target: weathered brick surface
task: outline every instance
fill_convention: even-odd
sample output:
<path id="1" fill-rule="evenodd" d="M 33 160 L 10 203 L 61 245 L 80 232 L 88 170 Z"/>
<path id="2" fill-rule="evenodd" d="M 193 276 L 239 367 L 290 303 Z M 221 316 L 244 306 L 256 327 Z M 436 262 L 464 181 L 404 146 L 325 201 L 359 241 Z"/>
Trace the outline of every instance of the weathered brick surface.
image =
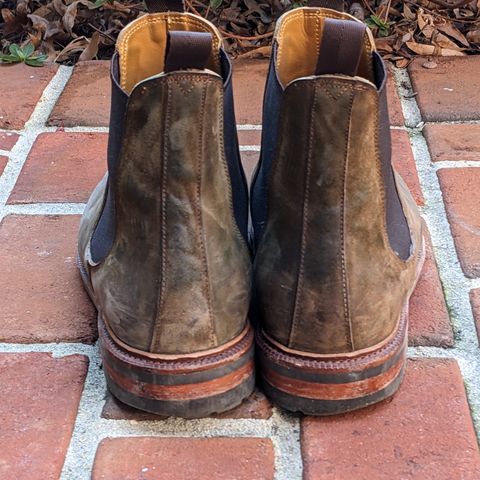
<path id="1" fill-rule="evenodd" d="M 54 64 L 39 68 L 29 67 L 24 64 L 16 64 L 14 65 L 2 65 L 0 68 L 0 101 L 0 128 L 5 129 L 22 129 L 32 113 L 45 88 L 56 72 L 58 65 Z"/>
<path id="2" fill-rule="evenodd" d="M 59 358 L 53 358 L 47 353 L 23 353 L 21 354 L 0 354 L 0 432 L 0 478 L 7 480 L 55 479 L 59 478 L 70 439 L 86 374 L 88 362 L 87 356 L 75 355 Z"/>
<path id="3" fill-rule="evenodd" d="M 19 137 L 19 135 L 15 133 L 9 132 L 0 132 L 0 149 L 3 150 L 9 151 L 13 148 L 17 141 Z"/>
<path id="4" fill-rule="evenodd" d="M 4 156 L 0 156 L 0 175 L 2 174 L 8 161 L 8 158 Z"/>
<path id="5" fill-rule="evenodd" d="M 424 345 L 428 346 L 447 347 L 453 346 L 453 333 L 441 285 L 437 268 L 433 254 L 430 238 L 426 238 L 426 257 L 424 266 L 420 277 L 414 292 L 410 300 L 409 325 L 409 344 L 415 346 Z"/>
<path id="6" fill-rule="evenodd" d="M 7 203 L 16 204 L 38 202 L 86 202 L 93 189 L 105 173 L 107 166 L 106 162 L 107 134 L 101 133 L 68 133 L 61 131 L 52 133 L 45 133 L 38 136 Z"/>
<path id="7" fill-rule="evenodd" d="M 480 276 L 480 238 L 478 234 L 480 227 L 480 211 L 479 207 L 480 197 L 480 170 L 476 168 L 458 168 L 454 169 L 442 169 L 437 172 L 440 182 L 447 213 L 455 243 L 456 248 L 463 271 L 467 276 L 472 278 Z"/>
<path id="8" fill-rule="evenodd" d="M 274 480 L 274 455 L 272 443 L 269 439 L 249 438 L 159 438 L 147 437 L 133 438 L 110 438 L 103 440 L 98 448 L 91 480 L 135 480 L 139 479 L 172 480 Z"/>
<path id="9" fill-rule="evenodd" d="M 480 289 L 474 289 L 470 291 L 470 300 L 473 314 L 477 332 L 477 335 L 480 342 Z"/>
<path id="10" fill-rule="evenodd" d="M 0 225 L 0 243 L 2 247 L 2 254 L 0 258 L 0 285 L 2 285 L 2 307 L 0 311 L 0 341 L 19 343 L 50 342 L 93 342 L 96 337 L 96 318 L 93 307 L 82 287 L 76 264 L 76 240 L 79 216 L 7 216 Z"/>
<path id="11" fill-rule="evenodd" d="M 238 135 L 239 145 L 253 145 L 260 146 L 261 142 L 261 130 L 238 130 Z"/>
<path id="12" fill-rule="evenodd" d="M 263 95 L 265 86 L 268 67 L 268 60 L 238 60 L 233 63 L 233 82 L 236 119 L 238 124 L 253 124 L 257 125 L 262 123 L 262 115 Z"/>
<path id="13" fill-rule="evenodd" d="M 244 401 L 241 405 L 229 411 L 219 414 L 212 415 L 212 418 L 235 419 L 267 419 L 271 417 L 272 413 L 272 405 L 265 395 L 260 390 L 255 390 L 253 394 Z M 116 399 L 108 392 L 104 407 L 102 411 L 102 417 L 107 419 L 116 420 L 128 420 L 143 421 L 158 420 L 166 418 L 138 410 L 122 403 Z"/>
<path id="14" fill-rule="evenodd" d="M 427 141 L 432 161 L 454 161 L 459 160 L 480 161 L 480 125 L 476 124 L 427 124 L 423 131 L 425 137 Z"/>
<path id="15" fill-rule="evenodd" d="M 392 144 L 392 161 L 395 168 L 405 181 L 415 200 L 418 205 L 424 205 L 424 198 L 421 189 L 416 166 L 407 131 L 401 130 L 395 130 L 391 130 Z"/>
<path id="16" fill-rule="evenodd" d="M 85 61 L 77 64 L 74 68 L 72 75 L 49 118 L 48 125 L 71 127 L 76 126 L 108 126 L 110 113 L 110 77 L 109 75 L 110 61 Z"/>
<path id="17" fill-rule="evenodd" d="M 449 480 L 456 479 L 475 480 L 480 478 L 480 456 L 460 371 L 455 361 L 448 359 L 422 359 L 408 362 L 405 380 L 398 393 L 393 399 L 369 408 L 341 416 L 321 418 L 306 417 L 302 422 L 302 444 L 305 480 L 327 480 L 350 479 L 361 480 L 422 479 Z"/>
<path id="18" fill-rule="evenodd" d="M 480 119 L 480 96 L 476 94 L 480 88 L 480 58 L 475 56 L 468 56 L 463 58 L 453 57 L 438 57 L 434 60 L 438 66 L 434 69 L 427 69 L 422 66 L 425 62 L 425 58 L 419 57 L 410 64 L 409 69 L 414 90 L 417 94 L 416 99 L 419 105 L 423 119 L 429 121 L 476 120 Z"/>
<path id="19" fill-rule="evenodd" d="M 241 153 L 242 162 L 247 180 L 248 184 L 251 182 L 254 171 L 259 159 L 260 152 L 254 151 L 246 151 Z"/>
<path id="20" fill-rule="evenodd" d="M 400 98 L 397 90 L 395 84 L 392 73 L 389 68 L 389 73 L 387 81 L 387 93 L 389 116 L 390 120 L 390 124 L 394 126 L 404 126 L 404 118 Z"/>

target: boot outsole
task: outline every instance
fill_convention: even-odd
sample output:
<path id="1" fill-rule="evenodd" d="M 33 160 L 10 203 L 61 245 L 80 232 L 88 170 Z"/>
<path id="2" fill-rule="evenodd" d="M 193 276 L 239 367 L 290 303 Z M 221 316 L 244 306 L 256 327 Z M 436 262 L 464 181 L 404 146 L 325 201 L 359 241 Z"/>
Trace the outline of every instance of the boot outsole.
<path id="1" fill-rule="evenodd" d="M 231 346 L 222 351 L 194 358 L 190 357 L 169 359 L 154 359 L 136 354 L 121 347 L 112 337 L 99 316 L 99 335 L 104 371 L 109 389 L 115 397 L 124 403 L 138 409 L 164 416 L 174 416 L 186 418 L 199 418 L 229 410 L 238 405 L 252 393 L 255 384 L 254 365 L 254 335 L 251 327 Z"/>
<path id="2" fill-rule="evenodd" d="M 294 412 L 298 412 L 308 415 L 334 415 L 362 408 L 386 399 L 395 393 L 401 383 L 406 359 L 407 339 L 406 331 L 408 311 L 403 316 L 398 329 L 393 339 L 378 349 L 356 357 L 339 358 L 324 356 L 320 359 L 285 352 L 267 338 L 264 333 L 258 331 L 256 341 L 259 360 L 261 381 L 265 391 L 270 398 L 281 407 Z"/>

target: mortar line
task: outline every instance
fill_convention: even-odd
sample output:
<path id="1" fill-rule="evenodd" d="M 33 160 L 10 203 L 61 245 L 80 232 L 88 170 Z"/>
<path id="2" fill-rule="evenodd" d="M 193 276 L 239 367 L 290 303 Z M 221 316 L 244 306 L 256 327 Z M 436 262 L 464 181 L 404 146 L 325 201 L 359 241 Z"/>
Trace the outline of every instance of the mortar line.
<path id="1" fill-rule="evenodd" d="M 472 284 L 464 275 L 460 265 L 449 223 L 435 166 L 431 159 L 427 143 L 422 131 L 424 124 L 413 90 L 411 80 L 407 71 L 395 68 L 393 71 L 399 94 L 412 149 L 425 202 L 422 212 L 431 234 L 432 244 L 447 305 L 450 310 L 450 316 L 455 337 L 454 348 L 448 350 L 449 354 L 442 355 L 444 349 L 438 349 L 438 356 L 449 356 L 457 360 L 466 386 L 466 392 L 478 441 L 480 432 L 480 353 L 478 340 L 469 297 L 469 291 Z M 430 351 L 418 347 L 413 350 L 420 357 L 430 356 Z"/>
<path id="2" fill-rule="evenodd" d="M 479 156 L 479 160 L 462 160 L 440 161 L 434 162 L 433 166 L 437 171 L 441 169 L 450 168 L 476 168 L 480 167 L 480 154 Z"/>

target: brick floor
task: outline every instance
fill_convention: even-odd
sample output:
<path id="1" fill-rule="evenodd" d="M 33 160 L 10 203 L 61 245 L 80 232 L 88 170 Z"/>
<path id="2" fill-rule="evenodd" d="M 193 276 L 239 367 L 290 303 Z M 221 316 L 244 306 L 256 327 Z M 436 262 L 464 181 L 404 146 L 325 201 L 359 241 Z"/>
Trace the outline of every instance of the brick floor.
<path id="1" fill-rule="evenodd" d="M 438 266 L 429 240 L 424 270 L 410 302 L 410 354 L 436 355 L 438 350 L 429 347 L 450 348 L 447 355 L 467 360 L 463 378 L 455 361 L 430 358 L 409 361 L 405 381 L 398 395 L 392 400 L 359 412 L 331 418 L 302 418 L 281 412 L 258 390 L 238 408 L 212 418 L 190 421 L 162 418 L 137 411 L 114 400 L 108 393 L 103 404 L 104 386 L 97 346 L 91 345 L 96 339 L 96 314 L 83 290 L 75 263 L 78 216 L 69 215 L 64 202 L 83 204 L 105 170 L 106 134 L 93 132 L 66 132 L 62 129 L 38 135 L 30 152 L 25 152 L 29 136 L 38 134 L 27 126 L 20 139 L 15 129 L 22 128 L 56 67 L 37 69 L 0 66 L 0 81 L 9 88 L 0 93 L 0 130 L 0 166 L 17 141 L 23 143 L 15 151 L 10 174 L 23 167 L 6 206 L 0 203 L 0 280 L 1 290 L 0 330 L 0 473 L 0 478 L 58 478 L 65 459 L 65 478 L 90 479 L 93 464 L 93 479 L 207 478 L 272 479 L 277 464 L 279 480 L 298 480 L 302 461 L 305 467 L 304 479 L 452 479 L 477 480 L 480 476 L 479 454 L 463 383 L 467 385 L 472 404 L 476 406 L 478 351 L 462 334 L 464 324 L 470 329 L 471 316 L 462 302 L 468 289 L 475 319 L 480 322 L 480 289 L 476 280 L 463 279 L 457 287 L 451 280 L 462 274 L 454 253 Z M 438 59 L 439 68 L 432 70 L 420 68 L 417 60 L 410 68 L 424 119 L 477 118 L 479 99 L 471 94 L 477 84 L 478 56 L 467 59 Z M 477 278 L 480 264 L 478 192 L 480 168 L 440 169 L 438 174 L 452 231 L 436 223 L 434 243 L 441 250 L 452 232 L 465 274 Z M 86 62 L 77 66 L 49 117 L 49 124 L 61 126 L 107 126 L 109 110 L 108 62 Z M 424 132 L 434 161 L 477 160 L 480 149 L 478 138 L 479 124 L 426 124 Z M 267 61 L 235 61 L 235 97 L 238 123 L 260 124 Z M 430 226 L 442 216 L 441 209 L 431 208 L 432 191 L 421 189 L 410 141 L 419 142 L 417 133 L 409 139 L 407 130 L 393 129 L 393 161 L 421 206 Z M 400 126 L 404 123 L 400 100 L 391 76 L 388 85 L 391 123 Z M 87 357 L 66 355 L 80 351 L 92 356 L 91 369 L 69 454 L 65 458 L 87 369 Z M 454 338 L 439 276 L 440 267 L 451 307 L 455 312 L 459 335 Z M 239 131 L 240 146 L 259 146 L 261 131 Z M 422 161 L 421 176 L 430 190 L 435 183 L 435 167 Z M 258 159 L 259 151 L 244 151 L 241 155 L 249 177 Z M 10 190 L 14 177 L 2 175 L 0 184 Z M 56 355 L 31 352 L 40 348 Z M 303 456 L 298 452 L 300 432 Z M 1 353 L 26 350 L 30 353 Z M 47 215 L 59 211 L 64 215 Z"/>
<path id="2" fill-rule="evenodd" d="M 458 256 L 463 270 L 466 276 L 473 278 L 480 276 L 480 209 L 478 208 L 480 200 L 480 170 L 476 168 L 463 168 L 459 169 L 440 169 L 438 174 L 449 220 Z"/>
<path id="3" fill-rule="evenodd" d="M 8 132 L 0 132 L 0 149 L 3 150 L 9 151 L 13 148 L 17 141 L 19 137 L 19 135 L 14 133 Z"/>
<path id="4" fill-rule="evenodd" d="M 5 129 L 22 129 L 25 123 L 29 118 L 42 94 L 43 91 L 57 70 L 58 65 L 51 65 L 40 68 L 29 67 L 23 64 L 3 66 L 0 67 L 0 97 L 0 128 Z"/>
<path id="5" fill-rule="evenodd" d="M 48 121 L 48 125 L 69 127 L 80 126 L 108 126 L 110 113 L 110 76 L 109 72 L 110 66 L 110 61 L 85 61 L 77 64 L 69 81 L 59 100 L 55 106 Z"/>
<path id="6" fill-rule="evenodd" d="M 424 134 L 427 141 L 429 150 L 433 161 L 476 161 L 480 160 L 480 124 L 427 124 L 424 129 Z"/>
<path id="7" fill-rule="evenodd" d="M 453 346 L 454 338 L 439 276 L 432 250 L 431 242 L 430 238 L 427 238 L 426 247 L 426 257 L 423 270 L 414 292 L 410 300 L 409 325 L 409 344 L 412 346 L 426 346 L 449 347 Z"/>
<path id="8" fill-rule="evenodd" d="M 219 414 L 212 415 L 212 418 L 229 419 L 267 419 L 271 417 L 272 413 L 272 404 L 260 390 L 256 389 L 253 394 L 249 397 L 239 406 L 229 411 Z M 104 407 L 102 411 L 102 417 L 111 420 L 125 420 L 146 421 L 159 420 L 160 416 L 137 410 L 122 403 L 116 399 L 108 392 Z"/>
<path id="9" fill-rule="evenodd" d="M 120 438 L 103 440 L 98 449 L 91 480 L 145 479 L 166 480 L 242 480 L 273 480 L 274 472 L 274 457 L 273 446 L 270 440 L 255 438 L 206 438 L 202 439 L 184 438 Z"/>
<path id="10" fill-rule="evenodd" d="M 5 217 L 0 226 L 0 243 L 2 247 L 2 254 L 0 258 L 0 285 L 2 285 L 2 307 L 0 311 L 0 341 L 20 343 L 49 342 L 65 341 L 70 342 L 93 342 L 96 337 L 96 319 L 93 307 L 83 291 L 76 264 L 76 240 L 79 216 L 11 216 Z"/>
<path id="11" fill-rule="evenodd" d="M 8 201 L 11 204 L 18 204 L 40 202 L 86 202 L 92 190 L 104 175 L 107 167 L 106 162 L 107 140 L 109 135 L 102 133 L 68 133 L 62 131 L 51 133 L 42 133 L 37 139 L 28 157 L 13 191 Z M 72 145 L 76 145 L 82 148 L 72 148 Z"/>
<path id="12" fill-rule="evenodd" d="M 57 479 L 60 475 L 76 416 L 79 401 L 82 391 L 88 363 L 87 357 L 76 355 L 53 359 L 48 353 L 24 353 L 22 354 L 0 354 L 0 415 L 1 423 L 0 446 L 0 478 L 7 480 Z"/>
<path id="13" fill-rule="evenodd" d="M 302 449 L 304 457 L 304 480 L 324 480 L 353 479 L 358 480 L 423 479 L 448 480 L 457 479 L 474 480 L 480 478 L 480 457 L 460 371 L 454 360 L 425 359 L 409 361 L 404 382 L 393 400 L 356 412 L 341 416 L 321 418 L 306 418 L 302 423 Z"/>
<path id="14" fill-rule="evenodd" d="M 425 58 L 417 58 L 410 64 L 409 69 L 414 90 L 417 94 L 416 99 L 419 105 L 423 119 L 429 121 L 476 120 L 480 119 L 480 96 L 474 93 L 480 90 L 480 57 L 465 57 L 461 58 L 447 57 L 439 57 L 435 59 L 438 67 L 434 69 L 427 69 L 422 66 L 425 62 Z"/>
<path id="15" fill-rule="evenodd" d="M 392 144 L 392 159 L 394 167 L 406 183 L 410 190 L 415 200 L 418 205 L 424 205 L 424 199 L 420 185 L 417 171 L 407 131 L 393 129 L 395 130 L 391 130 Z"/>

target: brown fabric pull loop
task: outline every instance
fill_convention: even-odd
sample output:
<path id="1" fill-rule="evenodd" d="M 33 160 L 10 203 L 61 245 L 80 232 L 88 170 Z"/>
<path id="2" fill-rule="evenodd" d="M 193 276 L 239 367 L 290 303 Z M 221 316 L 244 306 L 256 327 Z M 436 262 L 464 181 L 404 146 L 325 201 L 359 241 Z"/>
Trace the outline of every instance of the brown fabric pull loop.
<path id="1" fill-rule="evenodd" d="M 309 0 L 308 5 L 308 6 L 322 8 L 326 8 L 334 10 L 341 12 L 344 12 L 344 1 L 342 0 Z"/>
<path id="2" fill-rule="evenodd" d="M 183 0 L 144 0 L 147 7 L 148 12 L 152 13 L 159 12 L 174 11 L 181 12 L 185 11 L 185 6 Z"/>
<path id="3" fill-rule="evenodd" d="M 359 22 L 347 20 L 343 20 L 326 18 L 324 22 L 323 34 L 316 69 L 316 75 L 331 74 L 341 74 L 351 76 L 355 76 L 357 72 L 363 48 L 363 41 L 366 29 L 365 25 Z"/>
<path id="4" fill-rule="evenodd" d="M 165 61 L 165 72 L 169 72 L 186 69 L 205 69 L 211 55 L 213 42 L 212 34 L 207 32 L 170 31 L 168 34 L 167 49 Z"/>

